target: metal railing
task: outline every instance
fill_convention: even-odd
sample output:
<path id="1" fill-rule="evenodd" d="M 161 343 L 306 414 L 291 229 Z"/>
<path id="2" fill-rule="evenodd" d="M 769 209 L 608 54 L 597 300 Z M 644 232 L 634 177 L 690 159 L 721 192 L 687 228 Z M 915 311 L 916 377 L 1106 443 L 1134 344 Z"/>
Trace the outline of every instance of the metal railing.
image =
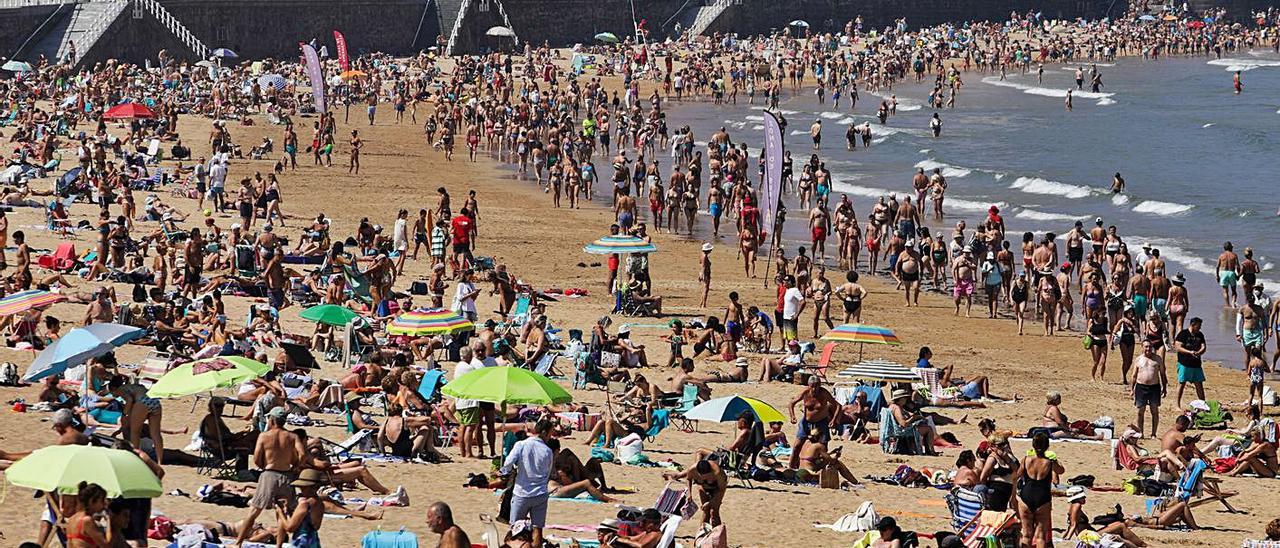
<path id="1" fill-rule="evenodd" d="M 80 46 L 77 50 L 75 58 L 69 60 L 72 65 L 79 62 L 93 45 L 100 39 L 128 6 L 128 0 L 110 0 L 105 2 L 94 2 L 94 4 L 107 4 L 106 10 L 98 15 L 79 37 Z M 60 59 L 66 54 L 71 44 L 71 34 L 69 33 L 60 45 L 56 56 Z M 83 10 L 79 10 L 73 17 L 78 17 Z M 70 28 L 75 26 L 75 20 Z"/>
<path id="2" fill-rule="evenodd" d="M 455 45 L 465 19 L 467 11 L 472 0 L 463 0 L 458 13 L 454 21 L 453 27 L 450 32 L 446 48 L 446 52 L 449 56 L 454 54 Z"/>
<path id="3" fill-rule="evenodd" d="M 201 59 L 208 58 L 209 48 L 191 32 L 165 8 L 155 0 L 133 0 L 139 3 L 149 12 L 177 38 Z"/>
<path id="4" fill-rule="evenodd" d="M 77 3 L 77 0 L 0 0 L 0 9 L 10 9 L 37 6 L 58 5 L 70 3 Z"/>
<path id="5" fill-rule="evenodd" d="M 494 0 L 498 8 L 499 13 L 503 21 L 505 27 L 511 30 L 513 34 L 513 39 L 516 46 L 520 46 L 520 40 L 513 26 L 512 26 L 501 0 Z"/>
<path id="6" fill-rule="evenodd" d="M 734 0 L 714 0 L 710 5 L 700 8 L 697 16 L 690 27 L 689 32 L 691 37 L 695 37 L 700 35 L 729 7 L 734 4 Z"/>

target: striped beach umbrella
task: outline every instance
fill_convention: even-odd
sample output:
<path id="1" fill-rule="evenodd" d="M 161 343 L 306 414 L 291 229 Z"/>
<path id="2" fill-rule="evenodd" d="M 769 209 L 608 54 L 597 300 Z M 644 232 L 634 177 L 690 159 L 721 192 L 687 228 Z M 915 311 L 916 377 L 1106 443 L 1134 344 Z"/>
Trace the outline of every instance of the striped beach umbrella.
<path id="1" fill-rule="evenodd" d="M 609 235 L 601 238 L 589 244 L 583 248 L 584 253 L 605 255 L 612 254 L 652 253 L 657 251 L 657 247 L 653 244 L 635 236 L 627 235 Z"/>
<path id="2" fill-rule="evenodd" d="M 874 381 L 894 383 L 900 383 L 918 381 L 922 380 L 920 376 L 902 364 L 885 360 L 874 359 L 860 362 L 837 373 L 838 377 L 868 381 Z"/>
<path id="3" fill-rule="evenodd" d="M 474 324 L 460 315 L 450 310 L 444 309 L 419 309 L 402 314 L 396 318 L 388 325 L 387 330 L 388 334 L 414 336 L 438 334 L 450 334 L 474 330 Z"/>
<path id="4" fill-rule="evenodd" d="M 267 74 L 259 77 L 257 81 L 261 88 L 273 88 L 277 90 L 284 90 L 287 86 L 286 78 L 279 74 Z"/>
<path id="5" fill-rule="evenodd" d="M 9 316 L 37 308 L 42 308 L 66 300 L 64 296 L 41 290 L 29 290 L 13 294 L 0 299 L 0 316 Z"/>
<path id="6" fill-rule="evenodd" d="M 864 324 L 843 324 L 833 329 L 823 336 L 821 340 L 841 342 L 900 345 L 901 342 L 892 330 L 884 327 Z"/>

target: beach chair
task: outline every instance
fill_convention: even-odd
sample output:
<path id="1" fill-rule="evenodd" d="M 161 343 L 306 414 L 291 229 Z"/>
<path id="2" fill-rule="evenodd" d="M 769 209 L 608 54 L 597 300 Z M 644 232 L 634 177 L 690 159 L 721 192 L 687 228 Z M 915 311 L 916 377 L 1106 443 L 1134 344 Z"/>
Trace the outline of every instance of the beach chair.
<path id="1" fill-rule="evenodd" d="M 928 367 L 926 368 L 912 368 L 911 370 L 921 377 L 922 383 L 913 383 L 913 387 L 917 388 L 934 404 L 953 401 L 959 396 L 955 388 L 941 386 L 941 370 L 934 368 Z"/>
<path id="2" fill-rule="evenodd" d="M 1173 497 L 1177 500 L 1188 502 L 1188 507 L 1192 508 L 1215 501 L 1221 503 L 1228 512 L 1237 512 L 1226 499 L 1236 495 L 1233 493 L 1226 493 L 1221 490 L 1220 483 L 1220 478 L 1211 478 L 1206 475 L 1210 466 L 1202 459 L 1192 459 L 1183 472 L 1178 481 L 1173 487 L 1172 491 L 1165 494 Z"/>
<path id="3" fill-rule="evenodd" d="M 667 482 L 652 507 L 665 517 L 673 516 L 683 519 L 691 519 L 697 510 L 697 506 L 691 499 L 687 490 L 675 487 L 673 482 Z M 639 512 L 641 508 L 623 505 L 618 506 L 623 509 Z"/>
<path id="4" fill-rule="evenodd" d="M 444 372 L 440 370 L 430 370 L 425 372 L 419 383 L 417 394 L 430 404 L 440 399 L 440 394 L 439 390 L 445 383 Z"/>
<path id="5" fill-rule="evenodd" d="M 348 291 L 353 297 L 367 304 L 373 305 L 371 294 L 369 288 L 370 285 L 363 273 L 359 272 L 356 268 L 348 265 L 343 265 L 343 275 L 346 280 Z"/>
<path id="6" fill-rule="evenodd" d="M 363 429 L 353 433 L 346 439 L 341 442 L 334 442 L 322 437 L 318 438 L 327 455 L 331 458 L 345 459 L 359 450 L 367 448 L 372 441 L 374 430 Z"/>
<path id="7" fill-rule="evenodd" d="M 507 323 L 510 327 L 520 327 L 530 319 L 530 309 L 531 299 L 530 295 L 526 293 L 522 293 L 518 298 L 513 308 L 509 313 Z"/>
<path id="8" fill-rule="evenodd" d="M 174 358 L 172 354 L 153 350 L 148 353 L 139 363 L 139 367 L 137 373 L 139 384 L 149 387 L 153 384 L 167 372 Z"/>
<path id="9" fill-rule="evenodd" d="M 969 522 L 962 527 L 969 530 L 968 535 L 961 535 L 963 545 L 967 548 L 981 548 L 992 545 L 987 540 L 995 539 L 995 546 L 1004 546 L 1002 539 L 1014 532 L 1014 526 L 1018 524 L 1016 514 L 1012 511 L 1001 512 L 982 510 Z"/>
<path id="10" fill-rule="evenodd" d="M 881 450 L 887 454 L 913 454 L 922 453 L 924 449 L 921 435 L 914 425 L 899 426 L 896 421 L 889 407 L 885 407 L 880 410 L 880 427 L 879 431 Z"/>
<path id="11" fill-rule="evenodd" d="M 196 468 L 197 474 L 210 476 L 216 479 L 226 479 L 236 477 L 238 473 L 237 465 L 242 457 L 241 453 L 234 451 L 229 451 L 225 448 L 220 440 L 202 440 Z M 247 467 L 247 456 L 243 459 Z"/>
<path id="12" fill-rule="evenodd" d="M 573 389 L 585 389 L 590 385 L 597 385 L 607 390 L 609 382 L 602 374 L 598 365 L 590 359 L 590 354 L 586 352 L 580 352 L 575 359 L 575 378 L 573 384 Z"/>
<path id="13" fill-rule="evenodd" d="M 52 255 L 46 255 L 40 256 L 37 260 L 37 264 L 41 267 L 62 272 L 68 272 L 75 269 L 77 261 L 77 255 L 75 249 L 75 244 L 70 242 L 64 242 L 59 244 Z"/>
<path id="14" fill-rule="evenodd" d="M 280 346 L 281 348 L 292 362 L 295 369 L 319 369 L 319 365 L 313 354 L 303 345 L 285 341 L 281 341 Z"/>
<path id="15" fill-rule="evenodd" d="M 985 500 L 982 495 L 973 490 L 957 486 L 948 493 L 945 500 L 952 516 L 952 526 L 956 533 L 963 537 L 971 531 L 975 520 L 985 507 Z"/>
<path id="16" fill-rule="evenodd" d="M 1137 470 L 1140 468 L 1154 468 L 1159 466 L 1159 457 L 1142 457 L 1135 454 L 1132 447 L 1118 439 L 1111 440 L 1112 448 L 1113 463 L 1116 470 Z"/>
<path id="17" fill-rule="evenodd" d="M 681 397 L 677 406 L 671 409 L 671 423 L 683 432 L 697 432 L 697 421 L 690 420 L 684 417 L 684 414 L 691 410 L 697 404 L 698 396 L 698 386 L 691 384 L 685 384 L 683 390 Z"/>
<path id="18" fill-rule="evenodd" d="M 1239 548 L 1280 548 L 1280 541 L 1262 540 L 1244 539 Z"/>
<path id="19" fill-rule="evenodd" d="M 676 532 L 683 519 L 679 516 L 672 515 L 667 517 L 666 521 L 662 524 L 661 529 L 662 534 L 655 548 L 674 548 L 676 544 L 675 539 Z"/>
<path id="20" fill-rule="evenodd" d="M 656 409 L 652 412 L 650 428 L 645 433 L 645 439 L 649 442 L 653 442 L 662 430 L 671 424 L 671 410 L 665 409 Z"/>
<path id="21" fill-rule="evenodd" d="M 811 365 L 807 364 L 801 366 L 803 369 L 819 376 L 825 381 L 827 378 L 827 372 L 832 356 L 837 345 L 835 342 L 829 342 L 823 346 L 819 361 L 815 364 Z"/>

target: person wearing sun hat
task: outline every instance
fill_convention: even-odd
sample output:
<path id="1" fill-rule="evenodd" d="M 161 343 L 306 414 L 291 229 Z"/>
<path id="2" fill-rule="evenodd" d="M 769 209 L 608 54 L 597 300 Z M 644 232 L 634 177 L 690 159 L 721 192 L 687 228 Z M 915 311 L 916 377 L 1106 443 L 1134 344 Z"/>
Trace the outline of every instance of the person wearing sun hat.
<path id="1" fill-rule="evenodd" d="M 711 253 L 715 247 L 709 242 L 703 244 L 701 248 L 702 253 L 698 280 L 702 287 L 702 294 L 700 306 L 705 308 L 707 305 L 707 300 L 709 295 L 712 278 L 712 268 Z"/>
<path id="2" fill-rule="evenodd" d="M 1082 540 L 1103 535 L 1113 535 L 1121 539 L 1121 546 L 1138 548 L 1147 544 L 1130 529 L 1137 524 L 1123 516 L 1118 510 L 1110 514 L 1095 517 L 1092 521 L 1082 509 L 1087 502 L 1088 490 L 1082 486 L 1072 486 L 1066 490 L 1068 506 L 1066 530 L 1063 535 L 1064 539 L 1078 538 Z"/>
<path id="3" fill-rule="evenodd" d="M 290 535 L 290 545 L 299 548 L 320 548 L 319 532 L 324 516 L 324 505 L 317 493 L 318 488 L 326 483 L 322 473 L 315 469 L 306 469 L 301 471 L 297 479 L 291 482 L 292 486 L 298 490 L 296 505 L 291 512 L 282 501 L 275 501 L 275 507 L 278 521 L 282 529 Z"/>

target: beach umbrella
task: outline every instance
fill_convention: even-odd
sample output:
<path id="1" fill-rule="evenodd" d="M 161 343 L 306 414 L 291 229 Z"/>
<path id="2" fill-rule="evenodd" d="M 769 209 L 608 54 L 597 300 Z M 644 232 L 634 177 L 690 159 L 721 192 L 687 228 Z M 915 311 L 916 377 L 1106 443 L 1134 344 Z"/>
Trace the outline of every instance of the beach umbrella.
<path id="1" fill-rule="evenodd" d="M 203 60 L 196 63 L 195 62 L 195 66 L 206 68 L 212 68 L 216 66 L 212 61 L 207 60 Z"/>
<path id="2" fill-rule="evenodd" d="M 195 361 L 181 365 L 169 371 L 154 384 L 147 393 L 151 398 L 175 398 L 232 386 L 263 375 L 271 369 L 269 365 L 241 356 L 222 356 Z"/>
<path id="3" fill-rule="evenodd" d="M 1177 21 L 1178 17 L 1174 15 L 1170 14 L 1163 16 L 1163 21 Z"/>
<path id="4" fill-rule="evenodd" d="M 105 323 L 76 328 L 71 330 L 40 352 L 32 362 L 23 378 L 27 382 L 33 382 L 63 372 L 68 368 L 80 365 L 91 359 L 110 353 L 118 347 L 143 336 L 146 332 L 140 328 L 111 323 Z"/>
<path id="5" fill-rule="evenodd" d="M 609 235 L 601 238 L 584 247 L 583 252 L 590 254 L 621 254 L 644 253 L 652 253 L 658 251 L 655 245 L 640 238 L 628 235 Z"/>
<path id="6" fill-rule="evenodd" d="M 358 317 L 357 313 L 347 308 L 341 306 L 330 304 L 323 304 L 308 308 L 300 313 L 301 318 L 307 320 L 328 325 L 340 327 L 345 325 Z"/>
<path id="7" fill-rule="evenodd" d="M 212 58 L 221 59 L 235 59 L 239 58 L 238 54 L 231 50 L 226 48 L 219 48 L 212 51 L 210 55 Z"/>
<path id="8" fill-rule="evenodd" d="M 5 473 L 7 480 L 14 485 L 42 491 L 69 494 L 78 494 L 80 481 L 96 484 L 105 490 L 108 497 L 141 498 L 155 498 L 163 494 L 161 482 L 146 464 L 133 452 L 118 449 L 94 446 L 70 445 L 59 445 L 40 448 L 10 466 Z"/>
<path id="9" fill-rule="evenodd" d="M 349 70 L 341 73 L 340 76 L 341 79 L 346 80 L 364 77 L 368 75 L 364 72 L 359 70 Z"/>
<path id="10" fill-rule="evenodd" d="M 787 24 L 788 26 L 792 26 L 805 28 L 809 28 L 810 24 L 803 20 L 794 20 Z"/>
<path id="11" fill-rule="evenodd" d="M 67 299 L 63 296 L 42 290 L 28 290 L 8 295 L 0 300 L 0 317 L 13 315 L 33 309 L 42 308 Z"/>
<path id="12" fill-rule="evenodd" d="M 859 359 L 862 358 L 863 345 L 872 344 L 900 345 L 901 342 L 891 329 L 878 326 L 863 324 L 843 324 L 831 330 L 820 339 L 827 341 L 859 343 L 860 347 L 859 352 Z"/>
<path id="13" fill-rule="evenodd" d="M 33 67 L 28 63 L 15 60 L 9 60 L 3 64 L 0 68 L 1 69 L 12 72 L 33 72 Z"/>
<path id="14" fill-rule="evenodd" d="M 1205 22 L 1197 20 L 1194 20 L 1187 23 L 1186 26 L 1192 29 L 1197 29 L 1205 27 Z"/>
<path id="15" fill-rule="evenodd" d="M 610 32 L 602 32 L 595 35 L 594 39 L 598 41 L 613 44 L 619 43 L 620 41 L 618 37 L 614 34 Z"/>
<path id="16" fill-rule="evenodd" d="M 474 370 L 450 381 L 443 389 L 443 393 L 456 398 L 469 399 L 502 404 L 520 404 L 539 405 L 562 404 L 572 402 L 572 396 L 561 386 L 544 376 L 524 368 L 498 366 Z"/>
<path id="17" fill-rule="evenodd" d="M 444 309 L 420 309 L 401 314 L 387 326 L 387 333 L 395 335 L 405 335 L 414 336 L 438 334 L 450 334 L 474 330 L 474 324 L 460 315 L 450 310 Z"/>
<path id="18" fill-rule="evenodd" d="M 278 74 L 265 74 L 267 75 L 260 76 L 257 81 L 261 88 L 273 88 L 277 90 L 283 90 L 288 86 L 285 78 Z"/>
<path id="19" fill-rule="evenodd" d="M 124 103 L 111 108 L 104 114 L 103 118 L 108 119 L 115 119 L 156 118 L 155 113 L 145 105 L 138 103 Z"/>
<path id="20" fill-rule="evenodd" d="M 485 34 L 486 36 L 499 37 L 505 37 L 514 38 L 516 35 L 512 29 L 504 26 L 495 26 L 488 29 Z"/>
<path id="21" fill-rule="evenodd" d="M 1148 14 L 1138 17 L 1139 20 L 1146 21 L 1156 21 L 1157 19 L 1155 16 Z"/>
<path id="22" fill-rule="evenodd" d="M 860 362 L 837 373 L 838 377 L 870 381 L 876 381 L 894 383 L 900 383 L 918 381 L 922 380 L 915 372 L 901 364 L 884 360 L 874 359 Z"/>
<path id="23" fill-rule="evenodd" d="M 703 420 L 715 422 L 734 422 L 744 411 L 749 411 L 763 423 L 778 422 L 785 422 L 786 418 L 775 408 L 764 402 L 756 399 L 734 395 L 734 396 L 718 398 L 706 401 L 694 407 L 684 415 L 689 420 Z"/>

